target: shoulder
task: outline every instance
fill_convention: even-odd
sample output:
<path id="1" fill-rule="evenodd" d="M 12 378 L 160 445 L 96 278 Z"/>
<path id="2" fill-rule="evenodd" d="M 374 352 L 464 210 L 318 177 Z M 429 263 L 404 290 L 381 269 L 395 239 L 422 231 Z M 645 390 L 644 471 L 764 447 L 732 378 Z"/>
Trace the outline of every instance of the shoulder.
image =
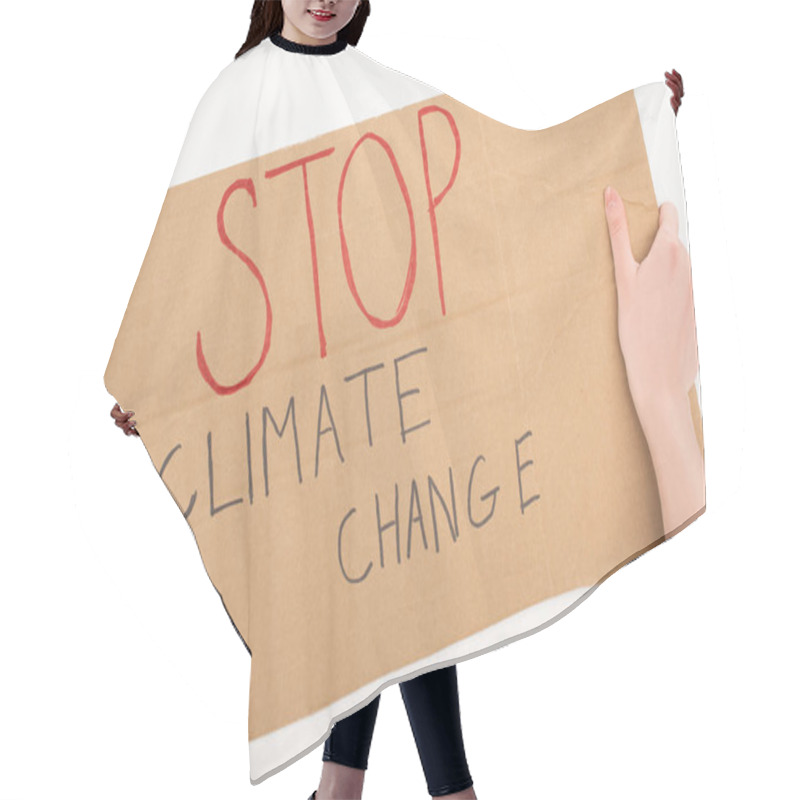
<path id="1" fill-rule="evenodd" d="M 258 92 L 263 74 L 263 68 L 266 50 L 263 46 L 257 46 L 225 66 L 203 94 L 196 108 L 195 117 L 202 118 L 212 114 L 233 109 L 244 98 Z"/>
<path id="2" fill-rule="evenodd" d="M 257 104 L 263 78 L 267 47 L 256 46 L 225 66 L 202 95 L 192 116 L 170 186 L 187 181 L 245 159 L 251 156 L 250 148 Z"/>

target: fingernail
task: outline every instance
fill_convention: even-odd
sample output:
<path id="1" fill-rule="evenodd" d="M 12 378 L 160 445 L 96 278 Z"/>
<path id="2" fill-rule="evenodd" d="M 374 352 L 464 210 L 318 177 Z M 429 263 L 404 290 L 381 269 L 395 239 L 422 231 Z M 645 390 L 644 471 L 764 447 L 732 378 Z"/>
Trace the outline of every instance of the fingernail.
<path id="1" fill-rule="evenodd" d="M 613 193 L 610 185 L 605 188 L 604 193 L 605 201 L 608 208 L 613 208 L 615 204 Z"/>

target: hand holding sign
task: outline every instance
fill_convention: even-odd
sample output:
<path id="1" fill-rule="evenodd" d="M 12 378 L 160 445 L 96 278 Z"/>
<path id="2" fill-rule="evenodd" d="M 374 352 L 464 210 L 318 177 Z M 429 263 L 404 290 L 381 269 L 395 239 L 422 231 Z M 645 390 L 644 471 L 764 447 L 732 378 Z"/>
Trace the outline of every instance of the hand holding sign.
<path id="1" fill-rule="evenodd" d="M 131 419 L 134 413 L 133 411 L 123 412 L 118 403 L 115 403 L 111 411 L 111 415 L 115 421 L 115 425 L 123 430 L 126 435 L 132 435 L 139 436 L 139 432 L 136 429 L 136 421 Z"/>
<path id="2" fill-rule="evenodd" d="M 676 116 L 681 103 L 681 99 L 684 95 L 683 80 L 681 75 L 674 69 L 670 72 L 665 72 L 665 82 L 672 91 L 674 95 L 670 99 L 671 105 Z"/>
<path id="3" fill-rule="evenodd" d="M 698 361 L 690 262 L 688 251 L 678 237 L 678 215 L 675 205 L 668 201 L 660 206 L 659 227 L 650 251 L 640 264 L 636 262 L 631 251 L 626 214 L 621 199 L 615 190 L 609 187 L 606 191 L 606 215 L 615 267 L 619 314 L 619 339 L 626 365 L 631 391 L 635 398 L 645 400 L 656 397 L 683 397 L 693 384 L 698 373 Z"/>
<path id="4" fill-rule="evenodd" d="M 641 263 L 637 263 L 632 254 L 624 205 L 618 193 L 610 185 L 605 192 L 605 209 L 614 263 L 618 302 L 618 333 L 632 397 L 650 450 L 659 486 L 665 534 L 674 534 L 679 524 L 705 505 L 705 489 L 702 456 L 694 430 L 688 399 L 699 369 L 689 253 L 678 237 L 678 215 L 675 205 L 667 201 L 660 206 L 659 226 L 650 251 Z"/>

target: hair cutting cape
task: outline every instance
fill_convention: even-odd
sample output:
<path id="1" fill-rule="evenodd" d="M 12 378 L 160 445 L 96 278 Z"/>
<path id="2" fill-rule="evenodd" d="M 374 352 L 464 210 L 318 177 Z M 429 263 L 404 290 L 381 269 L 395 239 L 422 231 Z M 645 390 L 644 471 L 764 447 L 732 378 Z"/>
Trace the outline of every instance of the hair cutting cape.
<path id="1" fill-rule="evenodd" d="M 634 257 L 640 262 L 654 242 L 661 204 L 669 199 L 678 209 L 680 242 L 688 249 L 686 213 L 670 90 L 660 81 L 626 92 L 552 128 L 531 131 L 510 127 L 405 74 L 383 66 L 343 41 L 307 47 L 273 35 L 224 68 L 198 103 L 105 372 L 105 386 L 123 408 L 135 411 L 142 443 L 195 538 L 206 571 L 251 658 L 249 745 L 251 783 L 259 783 L 325 742 L 334 722 L 361 708 L 388 686 L 489 651 L 536 631 L 579 604 L 610 574 L 689 524 L 705 510 L 705 497 L 665 531 L 655 463 L 631 391 L 619 337 L 617 283 L 602 195 L 610 183 L 623 197 Z M 703 448 L 698 375 L 692 384 L 673 388 L 701 455 Z"/>

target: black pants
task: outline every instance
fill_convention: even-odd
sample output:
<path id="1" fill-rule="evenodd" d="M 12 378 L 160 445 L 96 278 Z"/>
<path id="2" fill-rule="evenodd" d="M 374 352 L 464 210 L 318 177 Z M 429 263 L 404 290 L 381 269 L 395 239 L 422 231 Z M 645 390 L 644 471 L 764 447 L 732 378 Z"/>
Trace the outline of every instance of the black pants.
<path id="1" fill-rule="evenodd" d="M 426 779 L 429 794 L 434 797 L 461 791 L 473 785 L 466 758 L 461 728 L 456 665 L 429 672 L 399 684 Z M 323 761 L 330 761 L 366 771 L 380 698 L 379 694 L 372 702 L 335 724 L 324 746 Z"/>

